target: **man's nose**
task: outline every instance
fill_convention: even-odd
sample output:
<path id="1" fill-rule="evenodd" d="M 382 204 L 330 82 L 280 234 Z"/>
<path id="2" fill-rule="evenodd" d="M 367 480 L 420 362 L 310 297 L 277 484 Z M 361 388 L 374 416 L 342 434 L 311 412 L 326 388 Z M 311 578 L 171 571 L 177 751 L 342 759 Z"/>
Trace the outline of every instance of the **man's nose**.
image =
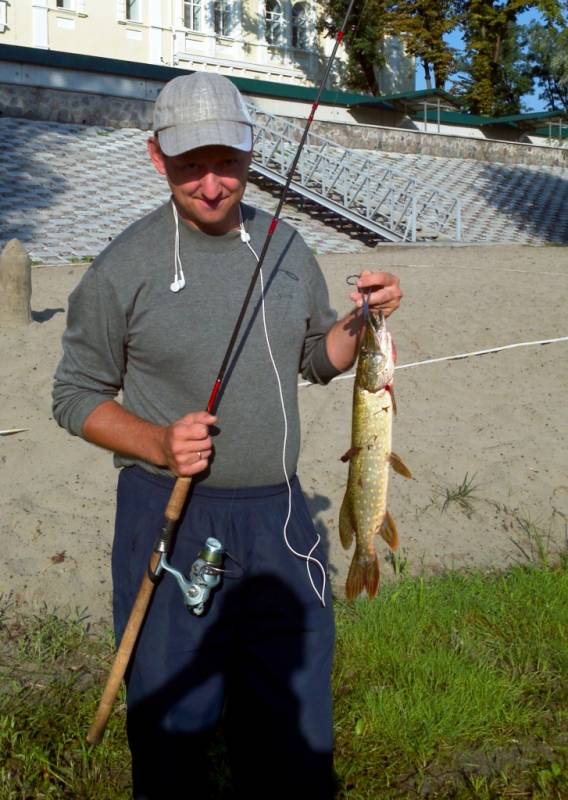
<path id="1" fill-rule="evenodd" d="M 220 194 L 221 189 L 219 176 L 214 172 L 208 171 L 202 176 L 201 183 L 201 189 L 203 196 L 210 200 L 214 199 Z"/>

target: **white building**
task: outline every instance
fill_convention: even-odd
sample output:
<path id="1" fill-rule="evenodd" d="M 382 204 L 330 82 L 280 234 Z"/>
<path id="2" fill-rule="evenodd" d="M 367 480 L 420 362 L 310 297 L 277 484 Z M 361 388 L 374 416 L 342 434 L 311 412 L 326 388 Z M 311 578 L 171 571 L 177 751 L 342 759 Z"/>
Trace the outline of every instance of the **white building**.
<path id="1" fill-rule="evenodd" d="M 324 61 L 334 42 L 317 34 L 316 25 L 318 10 L 317 0 L 0 0 L 0 43 L 39 48 L 154 64 L 178 66 L 188 69 L 217 71 L 226 74 L 299 85 L 312 85 L 318 82 Z M 400 55 L 400 46 L 389 68 L 381 72 L 381 88 L 384 93 L 413 90 L 414 84 L 413 60 Z"/>

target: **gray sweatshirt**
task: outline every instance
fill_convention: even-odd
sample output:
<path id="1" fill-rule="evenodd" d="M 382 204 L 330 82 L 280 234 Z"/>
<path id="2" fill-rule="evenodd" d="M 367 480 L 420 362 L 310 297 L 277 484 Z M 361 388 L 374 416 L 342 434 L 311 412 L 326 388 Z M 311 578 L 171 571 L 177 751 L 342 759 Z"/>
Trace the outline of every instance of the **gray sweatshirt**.
<path id="1" fill-rule="evenodd" d="M 63 338 L 63 356 L 55 374 L 53 408 L 56 421 L 74 435 L 81 435 L 84 421 L 97 406 L 122 394 L 122 406 L 142 419 L 165 426 L 188 413 L 205 409 L 257 261 L 235 231 L 221 236 L 205 235 L 180 221 L 180 253 L 187 286 L 176 294 L 169 289 L 174 277 L 174 222 L 169 202 L 127 228 L 94 261 L 70 297 L 67 328 Z M 214 487 L 243 487 L 275 484 L 283 481 L 282 454 L 284 427 L 276 375 L 271 364 L 263 325 L 259 278 L 217 401 L 218 429 L 214 434 L 214 454 L 204 481 Z M 311 382 L 326 383 L 338 373 L 328 359 L 324 336 L 337 317 L 330 307 L 326 285 L 318 265 L 299 233 L 282 221 L 275 231 L 263 268 L 268 335 L 280 378 L 288 423 L 286 470 L 290 477 L 296 469 L 301 440 L 297 396 L 298 371 Z M 261 211 L 242 204 L 243 218 L 254 249 L 259 253 L 272 217 Z M 152 472 L 168 474 L 167 470 L 123 455 L 115 455 L 116 467 L 139 464 Z"/>

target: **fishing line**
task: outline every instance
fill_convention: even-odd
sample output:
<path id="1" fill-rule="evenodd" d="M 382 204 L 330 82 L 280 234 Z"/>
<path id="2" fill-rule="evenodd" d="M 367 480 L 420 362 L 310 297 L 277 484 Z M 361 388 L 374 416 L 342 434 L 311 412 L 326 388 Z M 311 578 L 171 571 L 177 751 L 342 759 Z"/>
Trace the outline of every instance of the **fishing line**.
<path id="1" fill-rule="evenodd" d="M 536 346 L 568 341 L 568 336 L 550 339 L 526 342 L 522 342 L 471 352 L 424 360 L 396 366 L 394 370 L 399 370 L 419 366 L 448 361 L 464 359 L 470 357 L 500 352 L 506 350 L 522 347 Z M 351 379 L 355 377 L 355 373 L 342 374 L 331 380 L 335 381 Z M 300 387 L 312 386 L 313 384 L 307 381 L 302 381 L 297 385 Z"/>
<path id="2" fill-rule="evenodd" d="M 316 541 L 307 554 L 303 554 L 295 550 L 289 542 L 287 531 L 292 509 L 292 491 L 286 468 L 286 452 L 288 436 L 288 422 L 280 375 L 274 357 L 269 336 L 266 315 L 264 278 L 262 268 L 260 268 L 259 273 L 261 293 L 261 304 L 264 332 L 269 356 L 276 379 L 284 425 L 284 434 L 282 450 L 282 466 L 288 493 L 288 507 L 283 529 L 283 537 L 287 548 L 293 555 L 305 561 L 309 581 L 316 595 L 325 608 L 324 594 L 326 585 L 326 573 L 323 565 L 313 554 L 322 539 L 316 531 Z M 240 227 L 241 233 L 241 241 L 246 244 L 258 263 L 259 257 L 251 244 L 250 237 L 244 226 L 240 206 L 238 211 L 241 215 Z M 310 567 L 312 563 L 320 569 L 322 576 L 322 589 L 318 591 L 311 574 Z"/>

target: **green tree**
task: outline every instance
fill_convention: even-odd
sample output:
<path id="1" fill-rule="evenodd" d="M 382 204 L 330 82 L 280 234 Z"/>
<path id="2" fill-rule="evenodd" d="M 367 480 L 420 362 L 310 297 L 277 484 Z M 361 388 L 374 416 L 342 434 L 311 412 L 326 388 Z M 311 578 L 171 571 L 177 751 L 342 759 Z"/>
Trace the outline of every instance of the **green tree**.
<path id="1" fill-rule="evenodd" d="M 494 116 L 512 115 L 524 111 L 522 97 L 531 92 L 533 84 L 532 71 L 526 60 L 526 44 L 527 40 L 525 28 L 514 23 L 509 25 L 500 44 L 499 60 L 489 68 L 477 51 L 468 49 L 455 63 L 458 74 L 452 79 L 457 93 L 463 98 L 465 107 L 473 113 Z"/>
<path id="2" fill-rule="evenodd" d="M 459 25 L 459 7 L 455 0 L 400 0 L 401 1 L 389 4 L 388 29 L 394 35 L 398 35 L 404 41 L 407 54 L 416 57 L 423 67 L 427 87 L 432 86 L 431 69 L 434 75 L 434 87 L 443 89 L 454 62 L 454 53 L 444 38 Z"/>
<path id="3" fill-rule="evenodd" d="M 355 4 L 345 42 L 347 57 L 347 82 L 351 88 L 379 94 L 377 70 L 384 65 L 383 44 L 386 37 L 395 36 L 403 41 L 406 53 L 417 58 L 423 64 L 427 85 L 431 80 L 431 68 L 434 74 L 435 87 L 443 87 L 453 61 L 453 53 L 443 37 L 456 27 L 459 21 L 456 11 L 458 4 L 456 0 L 361 0 Z M 323 0 L 324 14 L 319 23 L 319 29 L 331 36 L 335 35 L 345 13 L 346 0 Z"/>
<path id="4" fill-rule="evenodd" d="M 465 61 L 463 65 L 466 76 L 463 87 L 463 97 L 470 112 L 492 116 L 518 112 L 521 108 L 520 99 L 531 87 L 531 76 L 522 55 L 522 36 L 517 21 L 519 14 L 532 8 L 539 10 L 549 23 L 561 18 L 560 0 L 462 0 L 461 15 L 466 51 Z"/>
<path id="5" fill-rule="evenodd" d="M 545 101 L 549 109 L 561 108 L 568 113 L 568 31 L 563 24 L 553 25 L 534 22 L 526 27 L 527 43 L 527 50 L 526 61 L 532 77 L 537 83 L 540 99 Z"/>
<path id="6" fill-rule="evenodd" d="M 377 77 L 377 68 L 384 66 L 384 57 L 380 49 L 387 31 L 386 24 L 386 12 L 387 0 L 356 0 L 344 39 L 347 58 L 345 79 L 348 86 L 355 90 L 379 94 L 379 87 Z M 324 12 L 318 24 L 319 31 L 334 37 L 343 21 L 347 5 L 346 0 L 324 0 L 323 5 Z"/>

